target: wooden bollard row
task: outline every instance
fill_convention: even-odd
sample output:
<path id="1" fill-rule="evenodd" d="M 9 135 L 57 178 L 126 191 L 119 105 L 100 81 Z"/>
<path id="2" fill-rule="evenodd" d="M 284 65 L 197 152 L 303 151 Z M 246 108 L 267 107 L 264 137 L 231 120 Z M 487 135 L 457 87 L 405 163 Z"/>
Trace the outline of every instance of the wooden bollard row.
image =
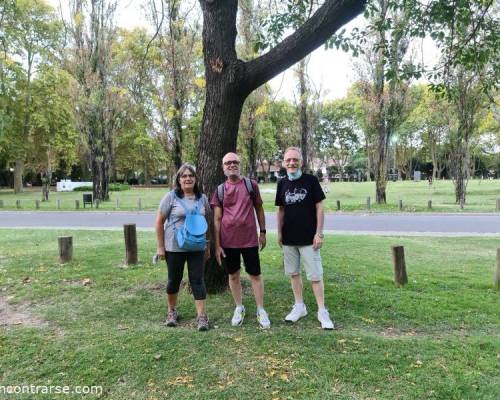
<path id="1" fill-rule="evenodd" d="M 371 198 L 367 196 L 366 203 L 366 209 L 369 210 L 371 209 Z M 403 199 L 399 199 L 399 210 L 403 212 L 404 206 Z M 500 211 L 500 198 L 496 198 L 496 211 Z M 341 211 L 341 205 L 340 200 L 336 200 L 336 205 L 337 211 Z M 427 207 L 430 211 L 432 208 L 432 200 L 428 200 L 427 205 Z M 465 204 L 463 200 L 460 200 L 460 208 L 463 209 Z M 139 208 L 140 210 L 140 205 Z"/>
<path id="2" fill-rule="evenodd" d="M 392 251 L 392 255 L 394 275 L 394 282 L 397 287 L 401 287 L 408 283 L 408 279 L 406 270 L 406 266 L 404 250 L 404 246 L 391 246 Z M 500 289 L 500 248 L 497 248 L 496 253 L 496 266 L 494 272 L 493 279 L 493 283 L 495 288 Z"/>
<path id="3" fill-rule="evenodd" d="M 136 224 L 125 224 L 123 227 L 124 231 L 125 249 L 125 264 L 130 265 L 137 264 L 138 262 L 137 237 L 136 232 Z M 61 263 L 71 262 L 73 255 L 73 238 L 70 236 L 62 236 L 58 237 L 59 261 Z"/>
<path id="4" fill-rule="evenodd" d="M 138 197 L 137 204 L 137 210 L 143 210 L 143 206 L 142 199 Z M 77 198 L 74 202 L 74 209 L 79 211 L 81 202 Z M 56 209 L 59 210 L 62 208 L 62 199 L 56 199 Z M 22 209 L 22 201 L 18 199 L 15 204 L 17 209 Z M 39 210 L 41 204 L 39 199 L 35 199 L 35 209 Z M 101 203 L 99 199 L 93 200 L 93 204 L 98 209 Z M 120 199 L 116 198 L 115 206 L 116 210 L 120 208 Z M 0 208 L 5 208 L 5 203 L 3 199 L 0 199 Z M 338 202 L 338 208 L 340 211 L 340 202 Z"/>

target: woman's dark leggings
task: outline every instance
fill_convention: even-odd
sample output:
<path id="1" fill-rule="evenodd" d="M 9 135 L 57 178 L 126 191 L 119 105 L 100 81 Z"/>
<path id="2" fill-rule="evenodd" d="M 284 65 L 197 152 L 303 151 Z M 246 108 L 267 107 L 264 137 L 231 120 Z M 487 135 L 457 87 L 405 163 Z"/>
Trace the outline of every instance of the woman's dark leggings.
<path id="1" fill-rule="evenodd" d="M 204 300 L 206 297 L 206 289 L 204 279 L 204 251 L 198 251 L 194 252 L 167 252 L 167 256 L 166 260 L 168 269 L 167 294 L 174 294 L 178 293 L 183 276 L 185 262 L 187 261 L 189 280 L 195 300 Z"/>

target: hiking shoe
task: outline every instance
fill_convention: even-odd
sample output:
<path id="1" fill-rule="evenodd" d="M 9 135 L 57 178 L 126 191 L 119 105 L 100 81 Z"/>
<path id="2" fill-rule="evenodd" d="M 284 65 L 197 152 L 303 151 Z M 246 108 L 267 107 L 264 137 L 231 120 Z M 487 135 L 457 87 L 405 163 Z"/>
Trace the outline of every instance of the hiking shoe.
<path id="1" fill-rule="evenodd" d="M 306 306 L 303 304 L 294 304 L 294 305 L 290 313 L 285 317 L 285 321 L 288 322 L 296 322 L 301 318 L 306 316 L 307 314 Z"/>
<path id="2" fill-rule="evenodd" d="M 245 315 L 245 310 L 244 306 L 240 306 L 235 308 L 231 322 L 232 326 L 241 326 L 243 322 Z"/>
<path id="3" fill-rule="evenodd" d="M 257 320 L 259 323 L 262 329 L 269 329 L 271 325 L 267 312 L 263 309 L 261 309 L 261 310 L 257 312 Z"/>
<path id="4" fill-rule="evenodd" d="M 166 320 L 165 322 L 166 326 L 170 327 L 174 327 L 177 326 L 178 322 L 178 315 L 176 310 L 174 309 L 169 311 L 168 311 Z"/>
<path id="5" fill-rule="evenodd" d="M 330 330 L 334 329 L 334 323 L 331 321 L 328 310 L 324 309 L 323 309 L 319 311 L 318 312 L 317 317 L 319 322 L 321 323 L 321 328 L 323 329 Z"/>
<path id="6" fill-rule="evenodd" d="M 196 320 L 197 322 L 197 327 L 198 331 L 207 331 L 209 328 L 209 322 L 208 318 L 206 314 L 204 314 L 199 316 L 198 316 Z"/>

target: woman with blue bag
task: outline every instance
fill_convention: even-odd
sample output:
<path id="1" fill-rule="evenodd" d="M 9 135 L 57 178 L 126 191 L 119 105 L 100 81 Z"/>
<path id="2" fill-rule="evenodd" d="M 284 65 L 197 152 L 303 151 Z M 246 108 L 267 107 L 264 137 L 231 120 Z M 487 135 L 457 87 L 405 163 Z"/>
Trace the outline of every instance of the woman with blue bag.
<path id="1" fill-rule="evenodd" d="M 168 270 L 167 293 L 167 301 L 168 311 L 166 319 L 166 326 L 174 327 L 178 324 L 177 301 L 178 293 L 184 270 L 184 265 L 187 261 L 189 280 L 194 297 L 197 316 L 197 330 L 206 331 L 209 327 L 209 322 L 205 310 L 206 289 L 204 279 L 204 263 L 209 251 L 205 235 L 208 227 L 207 222 L 210 210 L 209 203 L 206 196 L 200 192 L 197 182 L 195 167 L 186 163 L 181 166 L 176 174 L 175 189 L 165 195 L 160 203 L 156 219 L 157 253 L 158 258 L 166 260 Z"/>

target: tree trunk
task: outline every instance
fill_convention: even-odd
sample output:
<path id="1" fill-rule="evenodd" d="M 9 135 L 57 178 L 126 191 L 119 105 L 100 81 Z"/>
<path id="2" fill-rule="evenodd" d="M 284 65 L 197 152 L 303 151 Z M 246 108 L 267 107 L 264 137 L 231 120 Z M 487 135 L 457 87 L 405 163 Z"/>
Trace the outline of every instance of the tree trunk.
<path id="1" fill-rule="evenodd" d="M 111 161 L 111 154 L 112 148 L 111 139 L 106 129 L 106 125 L 105 118 L 101 111 L 95 110 L 92 116 L 87 136 L 89 143 L 90 152 L 93 187 L 93 199 L 103 201 L 109 200 L 109 176 Z M 102 109 L 103 105 L 98 107 Z"/>
<path id="2" fill-rule="evenodd" d="M 23 192 L 23 184 L 24 164 L 24 160 L 18 159 L 15 161 L 14 172 L 14 193 L 19 193 Z"/>
<path id="3" fill-rule="evenodd" d="M 302 59 L 299 64 L 297 71 L 299 79 L 299 92 L 300 96 L 299 101 L 300 130 L 301 136 L 301 148 L 303 160 L 303 170 L 307 172 L 309 168 L 313 167 L 309 165 L 308 152 L 309 148 L 308 144 L 309 134 L 309 128 L 307 108 L 308 103 L 309 93 L 307 85 L 306 68 L 306 60 Z"/>

